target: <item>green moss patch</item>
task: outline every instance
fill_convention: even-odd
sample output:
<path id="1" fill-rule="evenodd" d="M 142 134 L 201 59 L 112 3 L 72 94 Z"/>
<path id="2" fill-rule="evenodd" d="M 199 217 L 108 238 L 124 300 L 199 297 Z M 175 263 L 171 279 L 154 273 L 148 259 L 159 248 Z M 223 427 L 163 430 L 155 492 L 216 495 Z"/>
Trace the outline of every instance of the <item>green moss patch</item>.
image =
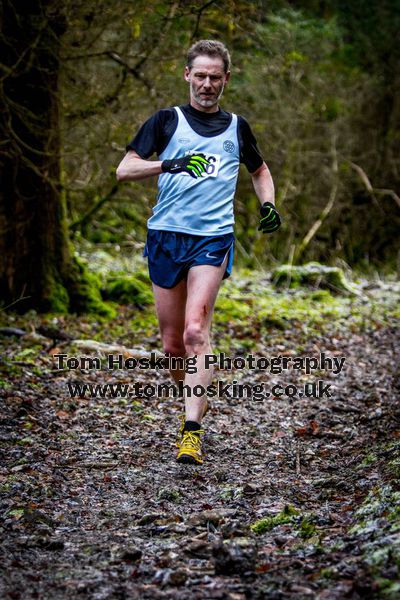
<path id="1" fill-rule="evenodd" d="M 384 597 L 397 598 L 399 589 L 398 584 L 400 564 L 400 492 L 395 490 L 391 485 L 385 485 L 371 491 L 355 514 L 355 522 L 348 533 L 359 539 L 360 547 L 364 561 L 368 566 L 370 572 Z M 382 578 L 382 572 L 397 572 L 396 581 Z"/>
<path id="2" fill-rule="evenodd" d="M 153 300 L 153 296 L 149 282 L 144 280 L 143 274 L 139 273 L 134 275 L 116 274 L 111 275 L 102 289 L 103 298 L 124 304 L 133 304 L 138 307 L 140 307 L 152 304 Z"/>
<path id="3" fill-rule="evenodd" d="M 257 521 L 252 525 L 250 527 L 253 532 L 257 534 L 262 534 L 268 531 L 270 531 L 274 528 L 279 525 L 293 523 L 293 517 L 296 517 L 300 515 L 300 513 L 297 509 L 290 505 L 286 505 L 282 511 L 276 515 L 264 518 Z"/>
<path id="4" fill-rule="evenodd" d="M 348 295 L 355 295 L 358 293 L 356 288 L 347 280 L 342 269 L 335 267 L 326 266 L 316 262 L 311 262 L 304 265 L 295 266 L 293 265 L 282 265 L 276 268 L 272 274 L 273 283 L 277 288 L 286 287 L 293 288 L 302 287 L 306 287 L 328 289 L 334 293 Z"/>

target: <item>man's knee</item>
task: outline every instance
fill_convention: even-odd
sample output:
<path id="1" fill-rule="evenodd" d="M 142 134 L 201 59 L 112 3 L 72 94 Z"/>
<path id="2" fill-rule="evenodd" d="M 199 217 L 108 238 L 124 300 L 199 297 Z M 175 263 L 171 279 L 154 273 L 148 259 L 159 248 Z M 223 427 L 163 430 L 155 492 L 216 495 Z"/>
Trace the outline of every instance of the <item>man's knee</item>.
<path id="1" fill-rule="evenodd" d="M 187 354 L 198 354 L 203 352 L 206 348 L 208 344 L 209 337 L 208 330 L 202 326 L 199 322 L 194 321 L 187 324 L 185 329 L 183 339 L 185 347 Z"/>

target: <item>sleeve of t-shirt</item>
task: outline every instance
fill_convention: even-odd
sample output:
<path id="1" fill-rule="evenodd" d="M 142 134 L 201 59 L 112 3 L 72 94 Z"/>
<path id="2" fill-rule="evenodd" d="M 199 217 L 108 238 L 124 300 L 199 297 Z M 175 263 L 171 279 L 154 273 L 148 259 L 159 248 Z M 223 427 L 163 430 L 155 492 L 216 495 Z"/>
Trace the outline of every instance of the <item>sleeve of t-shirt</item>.
<path id="1" fill-rule="evenodd" d="M 239 116 L 238 119 L 238 127 L 240 150 L 240 162 L 244 163 L 250 173 L 254 173 L 262 164 L 264 160 L 257 145 L 257 141 L 252 131 L 248 122 L 243 117 Z"/>
<path id="2" fill-rule="evenodd" d="M 146 159 L 150 158 L 154 153 L 158 155 L 165 149 L 175 129 L 177 120 L 176 114 L 173 109 L 163 109 L 153 115 L 142 125 L 137 133 L 131 141 L 126 147 L 126 151 L 133 150 L 142 158 Z"/>

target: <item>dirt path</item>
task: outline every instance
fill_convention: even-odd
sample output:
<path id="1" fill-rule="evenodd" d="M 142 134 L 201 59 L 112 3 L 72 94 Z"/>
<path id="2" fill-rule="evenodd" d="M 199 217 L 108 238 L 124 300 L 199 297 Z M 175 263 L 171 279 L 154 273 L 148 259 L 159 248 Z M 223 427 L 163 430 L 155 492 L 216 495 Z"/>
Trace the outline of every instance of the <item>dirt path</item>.
<path id="1" fill-rule="evenodd" d="M 203 467 L 178 466 L 174 461 L 179 405 L 178 400 L 70 399 L 67 394 L 66 381 L 127 381 L 126 372 L 76 373 L 55 371 L 49 362 L 36 371 L 27 358 L 23 376 L 3 393 L 1 441 L 4 453 L 0 473 L 3 512 L 1 565 L 3 585 L 1 597 L 17 599 L 36 598 L 216 598 L 236 600 L 247 598 L 313 598 L 324 599 L 397 597 L 399 556 L 399 405 L 400 374 L 396 371 L 400 344 L 396 329 L 384 328 L 339 338 L 331 337 L 306 339 L 300 355 L 328 354 L 346 357 L 346 365 L 340 375 L 322 378 L 334 384 L 333 398 L 216 400 L 204 422 L 206 460 Z M 245 371 L 238 373 L 219 372 L 222 378 L 242 377 L 241 382 L 273 380 L 301 384 L 303 375 L 289 370 L 284 376 Z M 143 381 L 155 379 L 149 371 L 141 376 Z M 265 356 L 278 354 L 272 347 L 265 350 Z M 159 382 L 168 378 L 159 373 Z"/>

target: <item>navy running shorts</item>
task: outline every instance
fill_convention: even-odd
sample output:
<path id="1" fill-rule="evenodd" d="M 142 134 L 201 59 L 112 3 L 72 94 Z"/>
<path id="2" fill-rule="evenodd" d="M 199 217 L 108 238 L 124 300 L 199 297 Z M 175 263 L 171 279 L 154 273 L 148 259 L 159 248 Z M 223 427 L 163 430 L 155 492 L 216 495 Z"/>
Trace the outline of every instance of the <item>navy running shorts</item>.
<path id="1" fill-rule="evenodd" d="M 150 278 L 153 283 L 164 288 L 172 288 L 185 278 L 190 268 L 194 266 L 203 265 L 221 266 L 228 254 L 228 261 L 223 279 L 228 278 L 232 270 L 234 247 L 234 233 L 217 236 L 199 236 L 178 232 L 153 230 L 149 228 L 143 256 L 148 257 L 148 265 Z"/>

